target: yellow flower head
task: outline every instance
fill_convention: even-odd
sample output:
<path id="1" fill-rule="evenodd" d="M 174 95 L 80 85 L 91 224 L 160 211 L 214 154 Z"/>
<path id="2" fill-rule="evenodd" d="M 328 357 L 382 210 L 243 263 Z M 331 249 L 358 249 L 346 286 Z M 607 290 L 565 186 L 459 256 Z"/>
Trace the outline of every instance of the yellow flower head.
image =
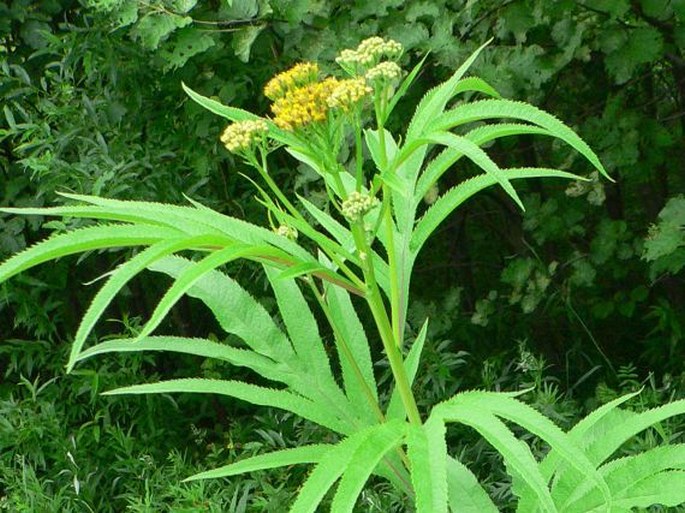
<path id="1" fill-rule="evenodd" d="M 316 81 L 319 70 L 317 63 L 306 62 L 297 64 L 288 70 L 277 75 L 270 80 L 266 85 L 264 89 L 264 95 L 274 101 L 286 95 L 288 91 L 308 84 Z"/>
<path id="2" fill-rule="evenodd" d="M 327 100 L 338 84 L 338 79 L 330 77 L 320 82 L 311 83 L 294 89 L 288 90 L 284 96 L 276 100 L 271 108 L 275 116 L 274 121 L 277 126 L 283 129 L 291 131 L 313 123 L 322 122 L 326 120 L 329 107 Z"/>
<path id="3" fill-rule="evenodd" d="M 337 85 L 328 98 L 327 103 L 330 108 L 338 108 L 346 112 L 359 103 L 367 96 L 373 92 L 372 88 L 368 86 L 363 78 L 356 78 L 339 81 Z"/>
<path id="4" fill-rule="evenodd" d="M 250 120 L 237 122 L 230 125 L 226 128 L 220 137 L 221 141 L 230 152 L 237 153 L 250 149 L 268 130 L 268 124 L 263 120 L 259 119 L 257 120 Z"/>

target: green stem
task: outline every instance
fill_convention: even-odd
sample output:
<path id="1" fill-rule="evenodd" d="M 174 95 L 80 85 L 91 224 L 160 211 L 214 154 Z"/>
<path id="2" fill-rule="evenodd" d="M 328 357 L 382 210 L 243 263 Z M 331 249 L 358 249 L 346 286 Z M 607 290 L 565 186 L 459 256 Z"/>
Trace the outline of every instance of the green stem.
<path id="1" fill-rule="evenodd" d="M 287 209 L 290 214 L 303 224 L 309 226 L 306 220 L 284 194 L 268 173 L 266 154 L 262 149 L 261 154 L 261 164 L 255 160 L 249 161 L 258 171 L 270 189 Z M 359 278 L 344 262 L 335 252 L 321 246 L 320 247 L 327 255 L 343 272 L 355 285 L 361 288 L 363 284 Z"/>
<path id="2" fill-rule="evenodd" d="M 342 350 L 343 355 L 347 360 L 354 372 L 356 378 L 362 387 L 365 396 L 380 423 L 386 422 L 386 418 L 371 389 L 365 379 L 350 348 L 338 329 L 334 318 L 331 313 L 327 303 L 315 284 L 309 279 L 308 283 L 329 324 L 333 330 L 333 334 Z M 408 494 L 412 496 L 412 487 L 399 470 L 386 460 L 386 463 L 391 470 L 404 485 Z M 410 468 L 409 460 L 404 450 L 398 446 L 397 453 L 407 469 Z"/>
<path id="3" fill-rule="evenodd" d="M 390 272 L 390 293 L 392 327 L 395 341 L 398 348 L 402 348 L 403 334 L 400 312 L 400 294 L 398 278 L 397 274 L 398 266 L 395 249 L 394 236 L 394 224 L 392 216 L 392 202 L 386 186 L 383 186 L 383 195 L 384 201 L 387 201 L 387 206 L 384 210 L 384 220 L 386 235 L 386 247 Z"/>
<path id="4" fill-rule="evenodd" d="M 362 222 L 352 224 L 352 232 L 362 260 L 362 267 L 367 285 L 367 292 L 366 299 L 371 311 L 382 341 L 395 380 L 395 384 L 399 393 L 409 420 L 413 425 L 421 425 L 422 421 L 412 391 L 400 351 L 394 338 L 392 326 L 388 319 L 386 309 L 378 286 L 375 277 L 371 255 L 364 233 Z"/>
<path id="5" fill-rule="evenodd" d="M 355 157 L 356 163 L 356 188 L 357 192 L 361 192 L 364 180 L 363 173 L 363 165 L 362 142 L 361 117 L 359 111 L 355 115 L 354 132 L 355 130 L 355 149 L 356 153 Z"/>

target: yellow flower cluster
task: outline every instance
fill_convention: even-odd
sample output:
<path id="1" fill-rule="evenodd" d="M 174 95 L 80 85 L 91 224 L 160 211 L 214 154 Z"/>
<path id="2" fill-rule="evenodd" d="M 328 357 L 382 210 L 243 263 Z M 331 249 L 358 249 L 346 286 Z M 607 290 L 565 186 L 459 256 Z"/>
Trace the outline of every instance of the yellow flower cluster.
<path id="1" fill-rule="evenodd" d="M 271 108 L 275 115 L 274 122 L 280 128 L 291 131 L 306 125 L 313 123 L 325 121 L 329 107 L 327 101 L 329 97 L 336 88 L 339 82 L 336 78 L 329 77 L 320 82 L 311 83 L 297 88 L 288 90 L 284 96 L 276 100 Z"/>
<path id="2" fill-rule="evenodd" d="M 384 80 L 388 82 L 392 82 L 397 80 L 401 77 L 402 71 L 399 65 L 391 61 L 386 61 L 378 64 L 369 70 L 365 75 L 365 77 L 368 81 L 372 82 L 376 80 Z"/>
<path id="3" fill-rule="evenodd" d="M 220 137 L 221 141 L 230 152 L 236 153 L 250 149 L 268 130 L 268 124 L 263 120 L 249 120 L 237 122 L 230 125 L 225 129 Z"/>
<path id="4" fill-rule="evenodd" d="M 353 191 L 342 204 L 341 209 L 343 215 L 348 219 L 354 222 L 359 220 L 380 202 L 374 197 L 357 191 Z"/>
<path id="5" fill-rule="evenodd" d="M 393 59 L 399 57 L 403 48 L 401 44 L 393 40 L 385 40 L 379 36 L 375 36 L 362 41 L 355 50 L 346 49 L 342 51 L 336 59 L 336 61 L 343 66 L 354 66 L 358 65 L 366 67 L 376 64 L 383 56 Z"/>
<path id="6" fill-rule="evenodd" d="M 336 87 L 327 99 L 328 106 L 331 108 L 338 108 L 346 112 L 363 100 L 367 96 L 373 92 L 372 88 L 368 86 L 363 78 L 356 78 L 339 81 Z"/>
<path id="7" fill-rule="evenodd" d="M 318 64 L 309 62 L 305 62 L 297 64 L 288 70 L 277 75 L 270 80 L 264 88 L 264 95 L 274 101 L 286 95 L 288 91 L 311 83 L 316 81 L 319 71 Z"/>

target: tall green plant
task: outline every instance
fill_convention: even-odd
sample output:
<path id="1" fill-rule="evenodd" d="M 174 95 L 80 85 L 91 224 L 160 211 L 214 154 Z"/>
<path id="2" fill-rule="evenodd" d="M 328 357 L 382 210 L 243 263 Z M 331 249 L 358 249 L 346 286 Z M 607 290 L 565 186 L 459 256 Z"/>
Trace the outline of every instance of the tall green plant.
<path id="1" fill-rule="evenodd" d="M 272 230 L 219 214 L 194 201 L 187 207 L 66 194 L 76 205 L 37 209 L 3 209 L 7 212 L 90 218 L 99 223 L 52 237 L 7 260 L 0 268 L 0 281 L 38 264 L 71 254 L 106 248 L 145 246 L 111 273 L 84 315 L 73 344 L 67 370 L 91 356 L 112 352 L 171 351 L 218 359 L 249 369 L 272 383 L 273 387 L 232 380 L 182 379 L 122 387 L 106 394 L 215 393 L 290 411 L 339 435 L 338 443 L 306 445 L 247 458 L 188 478 L 198 480 L 296 464 L 314 464 L 290 511 L 314 512 L 337 482 L 330 506 L 333 512 L 351 511 L 371 475 L 389 480 L 421 512 L 496 511 L 496 507 L 470 470 L 449 453 L 445 436 L 448 423 L 460 423 L 474 428 L 501 454 L 511 476 L 521 511 L 630 511 L 630 507 L 685 503 L 685 456 L 682 445 L 667 446 L 624 459 L 609 460 L 624 441 L 661 420 L 685 412 L 685 401 L 678 401 L 637 415 L 618 408 L 630 395 L 599 408 L 567 432 L 517 398 L 523 393 L 463 392 L 425 412 L 419 411 L 412 389 L 426 335 L 426 324 L 409 348 L 405 336 L 410 280 L 421 248 L 444 219 L 471 196 L 491 185 L 500 185 L 517 204 L 522 205 L 510 181 L 523 178 L 550 177 L 579 179 L 573 174 L 550 168 L 501 169 L 481 147 L 507 135 L 536 134 L 557 138 L 576 149 L 601 173 L 607 175 L 594 152 L 566 124 L 530 105 L 504 99 L 482 79 L 464 76 L 484 47 L 477 50 L 447 81 L 425 94 L 402 138 L 385 129 L 387 118 L 421 71 L 421 63 L 405 76 L 397 63 L 402 49 L 396 42 L 372 37 L 355 49 L 342 51 L 337 60 L 349 78 L 321 78 L 317 64 L 302 63 L 274 78 L 264 90 L 272 101 L 273 120 L 221 104 L 186 88 L 190 97 L 209 110 L 232 121 L 221 140 L 256 169 L 263 184 L 251 178 L 272 224 Z M 105 309 L 127 282 L 146 269 L 171 276 L 173 282 L 136 338 L 106 341 L 84 350 L 88 336 Z M 238 347 L 207 339 L 152 335 L 170 310 L 185 294 L 204 301 L 224 330 L 245 342 Z M 268 154 L 280 147 L 319 175 L 330 201 L 322 208 L 299 196 L 297 204 L 270 177 Z M 261 265 L 274 293 L 283 327 L 220 267 L 239 258 Z M 395 380 L 388 404 L 380 402 L 368 337 L 379 337 Z M 469 160 L 480 172 L 445 192 L 419 215 L 425 196 L 454 164 Z M 537 462 L 529 446 L 518 438 L 506 422 L 516 424 L 547 442 L 551 451 Z M 334 352 L 326 349 L 312 306 L 316 305 L 333 334 Z M 364 327 L 356 310 L 364 305 L 374 323 Z M 487 99 L 465 102 L 464 94 L 481 93 Z M 331 365 L 329 354 L 337 356 L 337 365 Z M 352 151 L 344 160 L 349 140 Z"/>

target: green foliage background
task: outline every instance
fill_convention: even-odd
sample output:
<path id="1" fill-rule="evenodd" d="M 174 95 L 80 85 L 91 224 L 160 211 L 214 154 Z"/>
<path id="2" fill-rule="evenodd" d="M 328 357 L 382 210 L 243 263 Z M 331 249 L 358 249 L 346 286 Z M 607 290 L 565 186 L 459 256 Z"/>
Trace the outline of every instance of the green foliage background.
<path id="1" fill-rule="evenodd" d="M 685 393 L 683 268 L 685 264 L 685 0 L 477 0 L 345 2 L 338 0 L 232 0 L 197 2 L 193 0 L 100 0 L 35 2 L 16 0 L 0 5 L 0 204 L 36 207 L 63 201 L 55 190 L 108 196 L 182 203 L 184 194 L 222 211 L 263 224 L 248 185 L 237 176 L 242 167 L 219 144 L 220 121 L 188 100 L 180 88 L 181 80 L 204 95 L 265 115 L 267 107 L 260 88 L 274 73 L 304 59 L 331 60 L 338 51 L 376 33 L 402 42 L 407 65 L 429 52 L 428 64 L 405 105 L 400 105 L 393 122 L 400 126 L 412 110 L 411 101 L 441 80 L 488 38 L 495 38 L 473 70 L 508 97 L 530 101 L 575 127 L 596 151 L 616 181 L 561 186 L 556 182 L 528 182 L 521 191 L 525 214 L 495 188 L 471 202 L 444 223 L 440 236 L 433 238 L 414 280 L 412 325 L 417 331 L 425 314 L 432 317 L 419 395 L 426 406 L 465 388 L 505 389 L 528 383 L 539 385 L 532 403 L 565 426 L 595 404 L 646 383 L 648 389 L 634 406 L 639 409 Z M 224 376 L 227 371 L 190 358 L 116 356 L 65 377 L 63 366 L 78 320 L 94 292 L 85 284 L 118 264 L 115 255 L 79 260 L 67 259 L 21 276 L 0 287 L 0 511 L 267 511 L 295 494 L 296 474 L 257 474 L 250 479 L 179 485 L 181 478 L 235 456 L 321 437 L 302 421 L 212 397 L 100 398 L 97 392 L 136 381 L 135 377 Z M 590 172 L 572 152 L 545 140 L 519 137 L 490 149 L 501 166 L 536 166 L 540 160 L 580 174 Z M 135 333 L 158 297 L 159 277 L 143 276 L 130 288 L 97 334 L 104 337 Z M 0 216 L 0 259 L 79 220 L 44 223 L 43 219 Z M 464 459 L 472 461 L 503 510 L 512 505 L 506 477 L 491 471 L 495 453 L 483 443 L 467 445 L 462 437 Z M 166 331 L 204 337 L 217 331 L 209 315 L 188 299 L 175 310 Z M 316 201 L 322 195 L 312 176 L 284 157 L 274 165 L 276 180 Z M 392 495 L 382 489 L 365 492 L 365 511 L 404 511 Z M 237 270 L 237 278 L 269 307 L 272 302 L 248 265 Z M 446 175 L 443 191 L 468 176 L 471 170 L 463 164 Z M 639 442 L 649 446 L 659 438 L 651 431 Z M 668 437 L 682 428 L 674 424 L 659 435 Z"/>

